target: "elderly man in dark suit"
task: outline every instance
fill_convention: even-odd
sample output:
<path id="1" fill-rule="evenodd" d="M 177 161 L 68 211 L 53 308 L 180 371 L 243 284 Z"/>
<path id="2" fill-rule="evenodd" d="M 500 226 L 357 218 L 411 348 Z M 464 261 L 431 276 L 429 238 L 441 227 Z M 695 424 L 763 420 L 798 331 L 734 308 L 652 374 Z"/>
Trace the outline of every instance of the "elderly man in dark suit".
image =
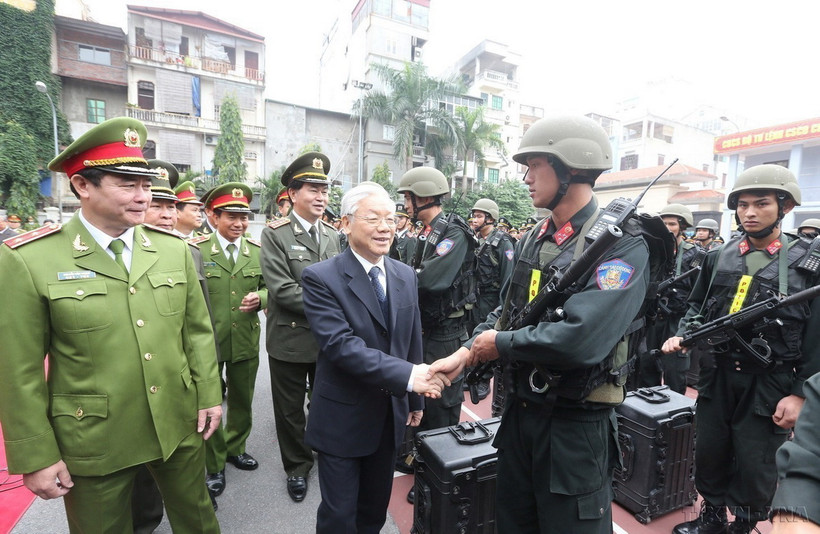
<path id="1" fill-rule="evenodd" d="M 384 524 L 391 491 L 395 454 L 408 424 L 415 426 L 422 420 L 423 394 L 438 398 L 446 379 L 436 375 L 428 381 L 425 377 L 428 366 L 422 363 L 421 327 L 415 274 L 409 266 L 387 257 L 395 231 L 394 206 L 387 192 L 377 184 L 367 182 L 350 190 L 342 199 L 343 228 L 349 239 L 349 247 L 344 253 L 306 268 L 302 276 L 305 312 L 320 347 L 309 421 L 306 432 L 306 443 L 319 452 L 318 463 L 322 501 L 317 514 L 317 533 L 336 532 L 378 533 Z"/>

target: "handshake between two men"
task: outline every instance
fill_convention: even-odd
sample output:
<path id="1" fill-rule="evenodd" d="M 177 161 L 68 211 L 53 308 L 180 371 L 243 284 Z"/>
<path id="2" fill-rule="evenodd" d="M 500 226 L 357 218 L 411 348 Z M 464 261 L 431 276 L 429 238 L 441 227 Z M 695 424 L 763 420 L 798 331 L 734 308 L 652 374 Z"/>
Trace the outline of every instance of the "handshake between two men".
<path id="1" fill-rule="evenodd" d="M 449 356 L 438 360 L 429 366 L 425 377 L 414 376 L 414 391 L 431 398 L 440 398 L 443 387 L 449 387 L 451 383 L 462 371 L 465 367 L 478 365 L 487 361 L 498 359 L 499 355 L 495 342 L 497 330 L 491 329 L 483 332 L 476 337 L 470 349 L 462 347 Z M 425 384 L 428 389 L 420 390 L 415 389 L 417 382 L 422 388 Z"/>

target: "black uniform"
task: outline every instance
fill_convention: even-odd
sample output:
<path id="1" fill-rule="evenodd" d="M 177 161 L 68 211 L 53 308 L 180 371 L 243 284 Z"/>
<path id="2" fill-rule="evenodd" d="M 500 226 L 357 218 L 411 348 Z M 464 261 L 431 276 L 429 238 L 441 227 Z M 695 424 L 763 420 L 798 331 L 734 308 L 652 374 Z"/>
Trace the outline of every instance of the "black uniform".
<path id="1" fill-rule="evenodd" d="M 612 473 L 620 458 L 617 440 L 617 427 L 612 405 L 622 400 L 623 388 L 608 383 L 593 391 L 592 396 L 567 382 L 557 383 L 545 393 L 536 393 L 530 386 L 531 374 L 537 387 L 545 383 L 541 373 L 532 374 L 536 365 L 563 376 L 577 378 L 579 383 L 592 374 L 592 368 L 603 369 L 642 306 L 649 280 L 649 250 L 642 237 L 626 233 L 607 253 L 578 293 L 569 297 L 564 306 L 566 318 L 557 322 L 545 321 L 513 331 L 498 331 L 496 343 L 509 389 L 500 429 L 494 443 L 498 450 L 497 514 L 499 532 L 566 534 L 570 532 L 611 534 Z M 530 288 L 539 273 L 543 278 L 551 265 L 564 269 L 572 259 L 585 221 L 597 215 L 597 204 L 594 199 L 559 230 L 548 220 L 536 225 L 516 247 L 512 278 L 502 291 L 503 311 L 496 310 L 475 330 L 476 334 L 494 327 L 499 316 L 504 325 L 512 311 L 526 305 Z M 611 403 L 596 402 L 607 398 Z"/>
<path id="2" fill-rule="evenodd" d="M 681 318 L 685 315 L 688 307 L 687 301 L 695 278 L 694 275 L 673 284 L 657 299 L 657 306 L 651 315 L 649 325 L 646 332 L 646 350 L 640 354 L 637 384 L 639 387 L 656 386 L 661 384 L 661 380 L 674 391 L 684 395 L 686 388 L 686 375 L 690 362 L 690 353 L 681 351 L 657 356 L 649 353 L 653 350 L 659 350 L 665 341 L 675 335 Z M 705 253 L 694 245 L 683 240 L 678 246 L 673 271 L 666 273 L 666 277 L 676 277 L 700 264 Z"/>
<path id="3" fill-rule="evenodd" d="M 772 416 L 779 401 L 790 394 L 802 395 L 803 382 L 820 369 L 819 343 L 808 343 L 820 329 L 820 299 L 780 309 L 767 319 L 780 321 L 757 324 L 741 330 L 738 337 L 748 342 L 758 337 L 770 345 L 775 365 L 767 370 L 735 340 L 712 350 L 713 358 L 701 360 L 698 402 L 698 434 L 696 444 L 696 487 L 705 500 L 716 507 L 727 506 L 740 518 L 752 521 L 764 520 L 776 486 L 775 451 L 788 437 L 789 431 L 774 424 Z M 790 235 L 783 234 L 765 250 L 755 250 L 745 236 L 734 237 L 722 247 L 709 252 L 691 293 L 688 312 L 681 322 L 677 335 L 683 335 L 688 322 L 700 314 L 710 321 L 779 293 L 792 294 L 818 283 L 817 275 L 796 269 L 796 264 L 805 254 L 809 242 Z M 784 262 L 780 260 L 784 247 L 789 250 Z"/>
<path id="4" fill-rule="evenodd" d="M 453 215 L 451 222 L 447 223 L 447 216 L 439 214 L 431 222 L 432 231 L 418 241 L 414 262 L 417 272 L 424 352 L 424 362 L 430 364 L 455 352 L 467 338 L 467 311 L 475 301 L 473 272 L 477 243 L 472 231 L 461 217 Z M 445 388 L 440 399 L 426 399 L 425 410 L 419 430 L 431 429 L 457 424 L 460 419 L 460 408 L 463 397 L 462 386 L 463 377 L 459 377 L 450 388 Z"/>
<path id="5" fill-rule="evenodd" d="M 480 245 L 476 252 L 477 262 L 477 275 L 478 301 L 473 313 L 474 323 L 470 325 L 469 332 L 477 325 L 484 322 L 488 314 L 501 304 L 500 295 L 501 288 L 507 281 L 512 273 L 514 250 L 514 246 L 511 236 L 496 228 L 484 239 L 479 239 Z"/>

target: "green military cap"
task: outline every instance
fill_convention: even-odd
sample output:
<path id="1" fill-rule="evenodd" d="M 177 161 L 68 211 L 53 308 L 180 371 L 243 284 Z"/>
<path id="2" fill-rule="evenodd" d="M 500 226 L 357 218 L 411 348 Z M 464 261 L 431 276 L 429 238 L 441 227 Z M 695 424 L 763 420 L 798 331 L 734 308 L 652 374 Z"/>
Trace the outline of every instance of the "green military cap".
<path id="1" fill-rule="evenodd" d="M 253 193 L 250 187 L 243 183 L 237 182 L 229 182 L 215 187 L 208 195 L 206 203 L 208 207 L 215 210 L 217 209 L 230 212 L 250 213 L 250 203 L 253 197 Z"/>
<path id="2" fill-rule="evenodd" d="M 278 194 L 276 198 L 276 204 L 280 206 L 282 202 L 286 200 L 290 202 L 291 200 L 287 191 L 287 188 L 283 188 Z"/>
<path id="3" fill-rule="evenodd" d="M 330 162 L 327 156 L 319 152 L 308 152 L 300 156 L 289 165 L 282 175 L 281 180 L 282 184 L 289 187 L 293 181 L 297 181 L 330 185 L 330 181 L 327 174 L 330 169 Z"/>
<path id="4" fill-rule="evenodd" d="M 154 177 L 158 174 L 150 168 L 141 150 L 147 138 L 147 131 L 143 123 L 135 119 L 126 117 L 117 117 L 98 124 L 77 139 L 48 164 L 48 168 L 53 171 L 65 173 L 70 176 L 86 168 L 95 168 L 120 175 Z"/>
<path id="5" fill-rule="evenodd" d="M 325 208 L 325 214 L 328 216 L 331 221 L 337 220 L 339 218 L 338 217 L 335 211 L 329 206 Z"/>
<path id="6" fill-rule="evenodd" d="M 497 224 L 498 227 L 509 229 L 511 228 L 511 225 L 507 218 L 502 216 L 503 217 L 499 217 Z"/>
<path id="7" fill-rule="evenodd" d="M 195 184 L 191 181 L 186 181 L 181 183 L 174 188 L 174 192 L 177 198 L 179 203 L 192 204 L 203 206 L 203 202 L 198 199 L 196 195 L 196 189 Z"/>
<path id="8" fill-rule="evenodd" d="M 7 217 L 7 221 L 10 222 L 17 223 L 22 222 L 19 216 L 12 214 Z"/>
<path id="9" fill-rule="evenodd" d="M 148 167 L 157 172 L 157 176 L 152 179 L 151 191 L 154 199 L 168 200 L 176 202 L 178 200 L 174 190 L 179 178 L 179 172 L 173 164 L 157 159 L 152 159 L 147 161 Z"/>
<path id="10" fill-rule="evenodd" d="M 403 203 L 397 203 L 395 209 L 395 215 L 398 216 L 408 217 L 409 219 L 409 216 Z"/>

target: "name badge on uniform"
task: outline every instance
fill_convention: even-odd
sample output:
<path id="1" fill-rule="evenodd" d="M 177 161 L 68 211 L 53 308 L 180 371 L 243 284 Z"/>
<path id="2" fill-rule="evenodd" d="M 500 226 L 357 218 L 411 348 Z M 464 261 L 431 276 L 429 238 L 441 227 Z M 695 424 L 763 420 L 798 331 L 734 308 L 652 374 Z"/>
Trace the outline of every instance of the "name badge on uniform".
<path id="1" fill-rule="evenodd" d="M 741 310 L 742 307 L 749 290 L 750 285 L 753 277 L 749 275 L 742 275 L 739 281 L 738 287 L 730 308 L 730 313 L 734 313 Z"/>
<path id="2" fill-rule="evenodd" d="M 529 286 L 528 295 L 528 302 L 533 300 L 538 293 L 540 288 L 541 270 L 533 269 L 531 274 L 531 278 Z"/>
<path id="3" fill-rule="evenodd" d="M 203 266 L 206 267 L 215 267 L 217 266 L 216 262 L 203 262 Z"/>
<path id="4" fill-rule="evenodd" d="M 307 248 L 303 246 L 297 245 L 291 245 L 290 248 L 291 250 L 300 251 L 307 251 Z"/>
<path id="5" fill-rule="evenodd" d="M 58 280 L 69 280 L 88 279 L 96 277 L 96 273 L 92 271 L 70 271 L 68 272 L 58 272 L 57 274 Z"/>

